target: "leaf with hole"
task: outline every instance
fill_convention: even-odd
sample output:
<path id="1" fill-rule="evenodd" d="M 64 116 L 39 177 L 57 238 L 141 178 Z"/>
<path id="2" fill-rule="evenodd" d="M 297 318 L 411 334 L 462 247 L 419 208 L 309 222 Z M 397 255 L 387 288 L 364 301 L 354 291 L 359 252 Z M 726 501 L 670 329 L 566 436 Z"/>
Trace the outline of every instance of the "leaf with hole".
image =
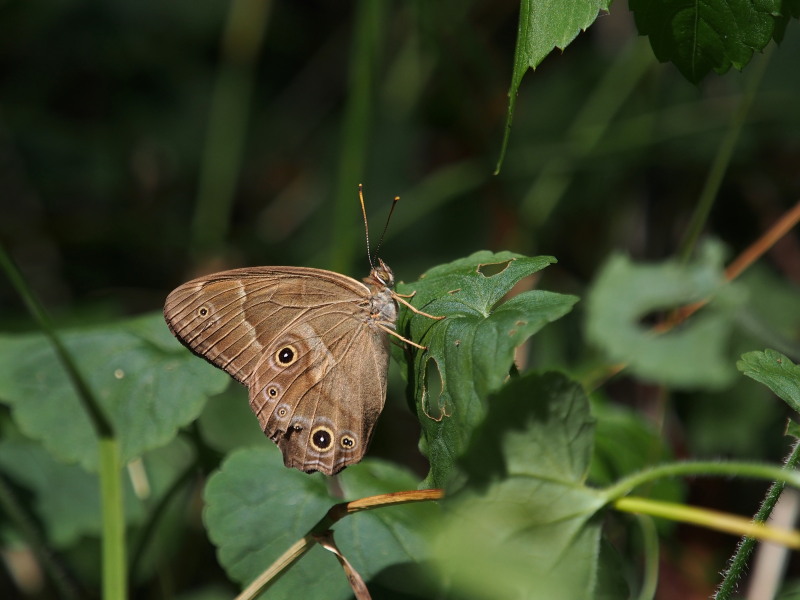
<path id="1" fill-rule="evenodd" d="M 444 487 L 454 462 L 465 448 L 472 431 L 485 415 L 488 395 L 502 386 L 513 364 L 515 348 L 548 323 L 566 314 L 577 301 L 577 297 L 539 290 L 526 290 L 506 299 L 507 294 L 523 279 L 555 262 L 552 257 L 528 257 L 508 252 L 494 253 L 482 251 L 465 258 L 429 270 L 418 281 L 397 286 L 401 293 L 415 292 L 414 305 L 431 314 L 446 315 L 446 319 L 437 321 L 402 310 L 398 323 L 398 331 L 427 346 L 427 351 L 415 353 L 413 363 L 409 363 L 407 377 L 410 393 L 415 399 L 415 410 L 422 425 L 422 450 L 430 460 L 430 471 L 424 485 L 428 487 Z"/>
<path id="2" fill-rule="evenodd" d="M 719 248 L 708 245 L 704 254 L 693 263 L 683 265 L 675 261 L 666 261 L 660 264 L 638 265 L 623 255 L 612 256 L 602 268 L 587 297 L 586 335 L 588 340 L 603 350 L 611 361 L 626 364 L 631 371 L 643 379 L 677 387 L 717 389 L 730 383 L 735 375 L 726 352 L 731 328 L 731 319 L 725 312 L 724 302 L 708 306 L 677 328 L 657 336 L 644 321 L 654 312 L 667 310 L 716 296 L 725 301 L 735 297 L 732 287 L 723 288 L 724 281 Z M 724 290 L 729 298 L 722 296 Z"/>

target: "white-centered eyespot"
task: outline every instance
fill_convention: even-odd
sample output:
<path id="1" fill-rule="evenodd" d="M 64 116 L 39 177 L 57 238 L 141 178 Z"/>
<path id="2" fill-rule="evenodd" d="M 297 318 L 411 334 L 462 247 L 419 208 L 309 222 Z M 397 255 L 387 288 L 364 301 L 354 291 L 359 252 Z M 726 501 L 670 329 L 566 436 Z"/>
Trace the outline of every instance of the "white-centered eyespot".
<path id="1" fill-rule="evenodd" d="M 310 443 L 313 449 L 319 452 L 326 452 L 332 447 L 334 438 L 333 433 L 329 428 L 322 426 L 318 426 L 312 430 L 310 437 Z"/>
<path id="2" fill-rule="evenodd" d="M 274 355 L 275 361 L 280 365 L 284 367 L 288 367 L 296 361 L 299 355 L 295 347 L 289 344 L 288 344 L 281 347 Z"/>
<path id="3" fill-rule="evenodd" d="M 341 447 L 345 450 L 351 450 L 355 448 L 357 444 L 355 437 L 351 435 L 347 434 L 343 434 L 339 441 Z"/>

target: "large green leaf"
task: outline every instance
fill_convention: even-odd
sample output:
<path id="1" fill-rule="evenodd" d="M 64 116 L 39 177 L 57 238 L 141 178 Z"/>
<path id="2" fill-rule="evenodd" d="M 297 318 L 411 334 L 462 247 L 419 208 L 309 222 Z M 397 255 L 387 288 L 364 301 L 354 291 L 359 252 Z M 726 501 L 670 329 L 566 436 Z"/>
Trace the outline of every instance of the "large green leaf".
<path id="1" fill-rule="evenodd" d="M 588 295 L 586 328 L 588 340 L 604 350 L 610 360 L 624 363 L 639 377 L 677 387 L 717 389 L 729 383 L 735 375 L 726 352 L 731 326 L 730 316 L 709 306 L 680 327 L 658 336 L 640 322 L 655 311 L 666 310 L 712 297 L 723 288 L 721 255 L 715 247 L 709 246 L 703 256 L 692 264 L 682 265 L 675 261 L 649 265 L 636 265 L 623 255 L 612 256 L 603 267 Z"/>
<path id="2" fill-rule="evenodd" d="M 629 6 L 634 13 L 637 26 L 641 34 L 648 35 L 655 55 L 662 62 L 671 61 L 689 81 L 698 82 L 712 70 L 720 74 L 725 72 L 732 66 L 740 70 L 749 62 L 754 51 L 761 51 L 769 42 L 775 31 L 777 17 L 781 14 L 782 0 L 705 0 L 701 2 L 685 0 L 665 0 L 657 2 L 646 0 L 631 0 Z"/>
<path id="3" fill-rule="evenodd" d="M 63 341 L 112 423 L 120 443 L 122 460 L 127 461 L 170 441 L 178 429 L 196 418 L 208 396 L 221 391 L 228 383 L 228 376 L 195 357 L 171 336 L 160 313 L 99 328 L 62 332 Z M 97 468 L 97 438 L 70 381 L 46 338 L 40 334 L 0 336 L 0 400 L 11 406 L 15 422 L 27 436 L 40 441 L 55 456 L 65 462 L 77 462 L 90 471 Z"/>
<path id="4" fill-rule="evenodd" d="M 800 365 L 796 365 L 787 357 L 773 350 L 768 349 L 762 352 L 756 351 L 744 354 L 737 363 L 737 368 L 745 375 L 769 387 L 774 393 L 780 397 L 796 412 L 800 412 Z"/>
<path id="5" fill-rule="evenodd" d="M 441 571 L 457 589 L 459 598 L 526 598 L 547 600 L 593 598 L 597 588 L 597 566 L 600 537 L 600 522 L 596 514 L 604 504 L 603 498 L 584 485 L 592 450 L 594 425 L 586 398 L 578 384 L 557 373 L 533 374 L 509 382 L 492 400 L 486 420 L 476 432 L 462 461 L 465 478 L 463 487 L 443 503 L 443 523 L 437 539 L 436 554 Z"/>
<path id="6" fill-rule="evenodd" d="M 415 409 L 422 426 L 422 450 L 430 460 L 430 472 L 424 484 L 429 487 L 445 486 L 454 461 L 465 448 L 472 431 L 485 415 L 487 396 L 503 384 L 512 366 L 515 348 L 548 323 L 566 314 L 577 301 L 576 297 L 538 290 L 524 291 L 502 303 L 504 296 L 522 279 L 556 261 L 551 257 L 528 257 L 508 252 L 494 254 L 484 251 L 428 271 L 417 282 L 398 286 L 400 292 L 416 292 L 413 301 L 415 306 L 435 315 L 446 315 L 446 320 L 436 320 L 404 310 L 398 322 L 398 331 L 427 346 L 427 351 L 414 351 L 413 359 L 409 361 L 408 382 L 416 404 Z"/>
<path id="7" fill-rule="evenodd" d="M 243 584 L 250 582 L 295 542 L 304 536 L 334 503 L 366 496 L 415 488 L 419 481 L 403 470 L 383 462 L 367 459 L 345 470 L 333 480 L 319 474 L 309 475 L 285 468 L 277 447 L 236 450 L 223 464 L 220 471 L 213 475 L 206 486 L 204 520 L 213 543 L 218 547 L 218 558 L 231 577 Z M 335 525 L 336 542 L 341 550 L 366 581 L 388 567 L 423 560 L 426 556 L 421 536 L 427 519 L 437 511 L 433 505 L 406 505 L 364 512 L 349 516 Z M 316 545 L 269 589 L 269 599 L 297 598 L 301 589 L 304 600 L 349 598 L 352 593 L 335 556 Z M 334 497 L 327 486 L 334 480 L 345 498 Z"/>
<path id="8" fill-rule="evenodd" d="M 101 497 L 97 474 L 89 472 L 77 465 L 59 462 L 39 444 L 23 439 L 9 439 L 0 442 L 0 472 L 32 494 L 31 510 L 46 529 L 48 541 L 55 547 L 64 548 L 78 542 L 81 537 L 98 537 L 101 532 Z M 135 493 L 131 477 L 123 476 L 125 495 L 124 506 L 126 523 L 130 525 L 141 524 L 147 514 L 148 508 L 153 506 L 191 461 L 191 451 L 186 444 L 177 439 L 166 447 L 146 453 L 134 471 L 139 481 L 139 493 Z"/>

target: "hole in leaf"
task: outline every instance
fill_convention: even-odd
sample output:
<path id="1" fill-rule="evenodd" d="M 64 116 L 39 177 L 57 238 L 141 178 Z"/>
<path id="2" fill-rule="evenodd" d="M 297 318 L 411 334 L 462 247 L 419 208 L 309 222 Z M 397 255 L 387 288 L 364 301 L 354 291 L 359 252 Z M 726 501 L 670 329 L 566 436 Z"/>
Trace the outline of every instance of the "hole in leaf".
<path id="1" fill-rule="evenodd" d="M 510 260 L 501 262 L 482 264 L 478 265 L 477 271 L 485 277 L 489 278 L 501 273 L 506 269 L 511 262 Z"/>
<path id="2" fill-rule="evenodd" d="M 445 406 L 441 403 L 441 398 L 443 390 L 443 379 L 439 370 L 437 361 L 431 357 L 426 361 L 425 370 L 422 386 L 422 408 L 424 413 L 430 418 L 436 421 L 441 421 L 443 417 L 448 416 Z"/>

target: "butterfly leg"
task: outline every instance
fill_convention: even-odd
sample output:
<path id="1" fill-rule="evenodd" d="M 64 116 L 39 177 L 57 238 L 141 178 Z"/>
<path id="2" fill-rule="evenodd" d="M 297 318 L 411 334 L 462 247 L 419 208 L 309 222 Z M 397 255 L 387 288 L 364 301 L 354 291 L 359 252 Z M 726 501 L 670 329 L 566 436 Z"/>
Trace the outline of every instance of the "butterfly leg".
<path id="1" fill-rule="evenodd" d="M 408 344 L 422 350 L 427 350 L 427 347 L 416 343 L 411 340 L 404 337 L 392 328 L 385 325 L 381 323 L 375 323 L 376 326 L 387 333 Z"/>
<path id="2" fill-rule="evenodd" d="M 413 312 L 422 316 L 436 320 L 440 320 L 446 318 L 445 316 L 437 316 L 431 315 L 420 310 L 415 307 L 403 298 L 412 297 L 416 292 L 414 294 L 403 296 L 396 293 L 392 291 L 392 295 L 394 299 L 409 308 Z"/>

